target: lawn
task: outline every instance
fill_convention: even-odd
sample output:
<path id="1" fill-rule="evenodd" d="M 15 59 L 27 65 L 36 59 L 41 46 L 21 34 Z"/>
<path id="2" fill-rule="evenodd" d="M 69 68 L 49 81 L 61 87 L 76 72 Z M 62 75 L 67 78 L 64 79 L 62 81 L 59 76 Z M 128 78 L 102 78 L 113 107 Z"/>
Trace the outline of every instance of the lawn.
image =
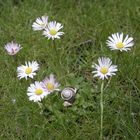
<path id="1" fill-rule="evenodd" d="M 97 63 L 97 59 L 102 56 L 110 57 L 118 67 L 118 72 L 111 78 L 110 82 L 105 80 L 106 87 L 103 94 L 104 113 L 103 122 L 103 140 L 140 140 L 140 54 L 140 0 L 52 0 L 0 0 L 0 119 L 0 140 L 98 140 L 100 137 L 100 92 L 101 80 L 97 78 L 93 78 L 92 69 L 93 62 Z M 35 81 L 40 81 L 52 73 L 55 74 L 63 90 L 67 86 L 71 86 L 78 89 L 74 103 L 69 107 L 63 107 L 63 101 L 59 93 L 48 95 L 45 99 L 44 103 L 46 107 L 41 114 L 40 108 L 37 103 L 30 101 L 27 95 L 27 89 L 30 84 Z M 56 21 L 61 23 L 64 27 L 62 30 L 65 34 L 55 41 L 57 52 L 55 52 L 52 45 L 52 41 L 43 36 L 41 31 L 33 31 L 32 25 L 36 18 L 45 15 L 49 15 L 49 21 Z M 133 36 L 135 44 L 130 51 L 124 52 L 111 51 L 105 42 L 111 34 L 121 32 Z M 17 77 L 17 67 L 26 63 L 24 62 L 33 60 L 37 61 L 41 67 L 33 79 L 23 79 L 19 80 Z M 5 44 L 14 40 L 24 48 L 14 56 L 9 56 L 4 48 Z"/>

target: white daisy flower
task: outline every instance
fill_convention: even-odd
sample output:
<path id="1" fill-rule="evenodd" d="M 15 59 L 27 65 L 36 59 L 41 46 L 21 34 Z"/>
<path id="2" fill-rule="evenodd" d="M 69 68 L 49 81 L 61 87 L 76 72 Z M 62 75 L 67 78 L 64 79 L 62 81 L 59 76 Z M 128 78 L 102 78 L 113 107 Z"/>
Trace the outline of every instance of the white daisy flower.
<path id="1" fill-rule="evenodd" d="M 114 33 L 116 34 L 112 34 L 112 35 L 108 37 L 107 44 L 110 48 L 111 50 L 115 50 L 126 51 L 130 50 L 131 48 L 134 44 L 133 38 L 131 37 L 128 36 L 130 35 L 126 35 L 126 36 L 124 39 L 123 33 Z"/>
<path id="2" fill-rule="evenodd" d="M 48 36 L 48 39 L 52 38 L 54 40 L 56 38 L 60 39 L 60 36 L 64 34 L 64 32 L 60 32 L 58 31 L 64 27 L 60 24 L 62 23 L 58 23 L 55 21 L 53 21 L 49 23 L 48 26 L 43 33 L 43 36 L 44 34 L 47 38 Z"/>
<path id="3" fill-rule="evenodd" d="M 60 91 L 59 86 L 60 88 L 60 85 L 56 80 L 55 76 L 52 74 L 50 74 L 49 78 L 47 77 L 44 79 L 42 83 L 44 88 L 48 90 L 48 92 L 52 93 L 54 91 Z"/>
<path id="4" fill-rule="evenodd" d="M 48 95 L 48 93 L 42 86 L 41 82 L 36 81 L 34 84 L 30 84 L 30 87 L 28 87 L 27 94 L 29 96 L 29 100 L 36 102 L 41 101 L 44 97 Z"/>
<path id="5" fill-rule="evenodd" d="M 93 64 L 92 67 L 96 69 L 96 70 L 92 72 L 94 75 L 94 77 L 98 77 L 103 80 L 106 78 L 107 80 L 109 76 L 116 75 L 116 74 L 114 73 L 118 71 L 117 66 L 118 65 L 112 65 L 112 62 L 110 58 L 102 57 L 98 59 L 98 63 L 100 64 L 96 65 L 98 64 Z"/>
<path id="6" fill-rule="evenodd" d="M 25 62 L 25 65 L 22 65 L 17 68 L 17 71 L 19 79 L 25 78 L 27 81 L 27 77 L 34 78 L 32 77 L 36 75 L 35 70 L 36 72 L 39 68 L 39 64 L 35 61 L 31 61 L 33 62 Z"/>
<path id="7" fill-rule="evenodd" d="M 13 41 L 11 42 L 6 44 L 4 48 L 5 48 L 9 55 L 14 55 L 22 49 L 23 48 L 19 46 L 21 45 L 13 42 Z"/>
<path id="8" fill-rule="evenodd" d="M 35 22 L 34 21 L 32 27 L 34 31 L 38 30 L 42 30 L 46 28 L 48 23 L 48 16 L 41 16 L 43 17 L 38 17 Z"/>

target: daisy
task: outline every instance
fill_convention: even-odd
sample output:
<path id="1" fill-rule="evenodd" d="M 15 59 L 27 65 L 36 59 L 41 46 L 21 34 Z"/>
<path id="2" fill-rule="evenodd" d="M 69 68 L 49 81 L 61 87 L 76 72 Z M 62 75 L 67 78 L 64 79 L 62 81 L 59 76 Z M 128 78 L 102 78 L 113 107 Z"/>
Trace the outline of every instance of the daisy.
<path id="1" fill-rule="evenodd" d="M 98 63 L 100 64 L 96 65 L 98 64 L 93 64 L 92 67 L 96 69 L 96 70 L 91 73 L 94 73 L 94 77 L 98 77 L 103 80 L 106 78 L 107 80 L 109 76 L 116 75 L 115 72 L 119 70 L 117 70 L 117 65 L 112 65 L 112 62 L 110 58 L 102 57 L 98 59 Z"/>
<path id="2" fill-rule="evenodd" d="M 44 79 L 42 83 L 44 88 L 47 89 L 48 92 L 51 93 L 54 91 L 60 91 L 59 87 L 60 85 L 56 80 L 55 76 L 52 74 L 50 74 L 49 78 L 47 77 Z"/>
<path id="3" fill-rule="evenodd" d="M 48 23 L 48 16 L 41 16 L 43 17 L 38 17 L 35 22 L 34 21 L 32 27 L 34 31 L 38 30 L 42 30 L 46 28 Z"/>
<path id="4" fill-rule="evenodd" d="M 36 72 L 39 68 L 39 64 L 35 61 L 31 61 L 33 62 L 25 62 L 25 65 L 22 65 L 17 68 L 17 71 L 19 79 L 25 78 L 27 81 L 27 77 L 34 78 L 32 77 L 36 75 L 35 70 Z"/>
<path id="5" fill-rule="evenodd" d="M 59 39 L 62 34 L 63 36 L 64 32 L 60 32 L 58 31 L 64 27 L 60 24 L 62 23 L 58 23 L 55 21 L 53 21 L 48 24 L 48 29 L 47 27 L 43 33 L 44 36 L 45 34 L 46 38 L 47 36 L 49 40 L 51 37 L 54 41 L 55 38 L 58 38 Z"/>
<path id="6" fill-rule="evenodd" d="M 130 35 L 126 35 L 126 37 L 123 36 L 123 33 L 114 33 L 116 34 L 112 34 L 112 35 L 108 37 L 107 44 L 110 48 L 111 50 L 115 50 L 126 51 L 130 50 L 131 48 L 134 44 L 133 38 L 131 37 L 128 36 Z"/>
<path id="7" fill-rule="evenodd" d="M 48 92 L 45 90 L 44 89 L 42 86 L 41 82 L 36 81 L 34 84 L 30 84 L 29 88 L 28 86 L 27 95 L 29 96 L 29 100 L 36 102 L 41 101 L 44 97 L 48 95 Z"/>
<path id="8" fill-rule="evenodd" d="M 6 44 L 4 48 L 5 48 L 9 55 L 14 55 L 22 49 L 23 48 L 19 46 L 21 45 L 13 42 L 13 41 L 11 42 Z"/>

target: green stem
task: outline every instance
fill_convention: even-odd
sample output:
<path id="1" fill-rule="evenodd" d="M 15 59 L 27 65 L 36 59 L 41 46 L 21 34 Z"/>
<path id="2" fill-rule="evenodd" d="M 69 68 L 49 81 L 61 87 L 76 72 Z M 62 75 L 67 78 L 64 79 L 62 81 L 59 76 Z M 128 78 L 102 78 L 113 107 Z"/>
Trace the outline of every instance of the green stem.
<path id="1" fill-rule="evenodd" d="M 61 65 L 60 60 L 59 54 L 58 54 L 55 42 L 55 40 L 52 40 L 52 46 L 54 50 L 55 54 L 55 59 L 57 60 L 53 61 L 57 63 L 55 65 L 58 71 L 58 77 L 61 78 L 63 74 L 62 72 L 63 72 Z"/>
<path id="2" fill-rule="evenodd" d="M 102 82 L 101 87 L 101 91 L 100 102 L 101 116 L 101 125 L 100 128 L 101 126 L 100 135 L 100 140 L 104 139 L 103 138 L 103 94 L 104 82 Z"/>
<path id="3" fill-rule="evenodd" d="M 40 102 L 38 102 L 38 104 L 40 108 L 41 112 L 40 110 L 40 114 L 43 114 L 43 104 Z"/>
<path id="4" fill-rule="evenodd" d="M 117 54 L 115 61 L 116 65 L 118 63 L 120 58 L 120 53 L 122 52 L 118 51 Z"/>
<path id="5" fill-rule="evenodd" d="M 132 115 L 131 112 L 132 114 L 132 101 L 131 90 L 130 92 L 130 119 Z"/>
<path id="6" fill-rule="evenodd" d="M 59 58 L 57 50 L 55 43 L 55 40 L 52 40 L 52 45 L 54 53 L 55 53 L 55 57 L 54 64 L 59 72 L 59 77 L 60 75 L 60 66 L 61 68 Z"/>
<path id="7" fill-rule="evenodd" d="M 55 43 L 55 40 L 52 40 L 52 47 L 54 48 L 55 54 L 57 57 L 58 59 L 58 55 L 57 50 Z"/>
<path id="8" fill-rule="evenodd" d="M 13 55 L 13 62 L 14 66 L 16 62 L 16 57 L 17 56 Z"/>

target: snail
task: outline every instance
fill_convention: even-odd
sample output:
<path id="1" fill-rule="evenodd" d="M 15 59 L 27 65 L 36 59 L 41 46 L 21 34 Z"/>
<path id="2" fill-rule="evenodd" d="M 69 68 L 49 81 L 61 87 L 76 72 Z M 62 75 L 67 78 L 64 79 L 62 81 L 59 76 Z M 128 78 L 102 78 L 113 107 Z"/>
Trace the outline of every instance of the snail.
<path id="1" fill-rule="evenodd" d="M 72 87 L 67 87 L 63 89 L 61 93 L 61 96 L 64 101 L 65 101 L 63 105 L 65 106 L 69 106 L 72 105 L 73 101 L 74 102 L 77 91 L 77 89 Z"/>

